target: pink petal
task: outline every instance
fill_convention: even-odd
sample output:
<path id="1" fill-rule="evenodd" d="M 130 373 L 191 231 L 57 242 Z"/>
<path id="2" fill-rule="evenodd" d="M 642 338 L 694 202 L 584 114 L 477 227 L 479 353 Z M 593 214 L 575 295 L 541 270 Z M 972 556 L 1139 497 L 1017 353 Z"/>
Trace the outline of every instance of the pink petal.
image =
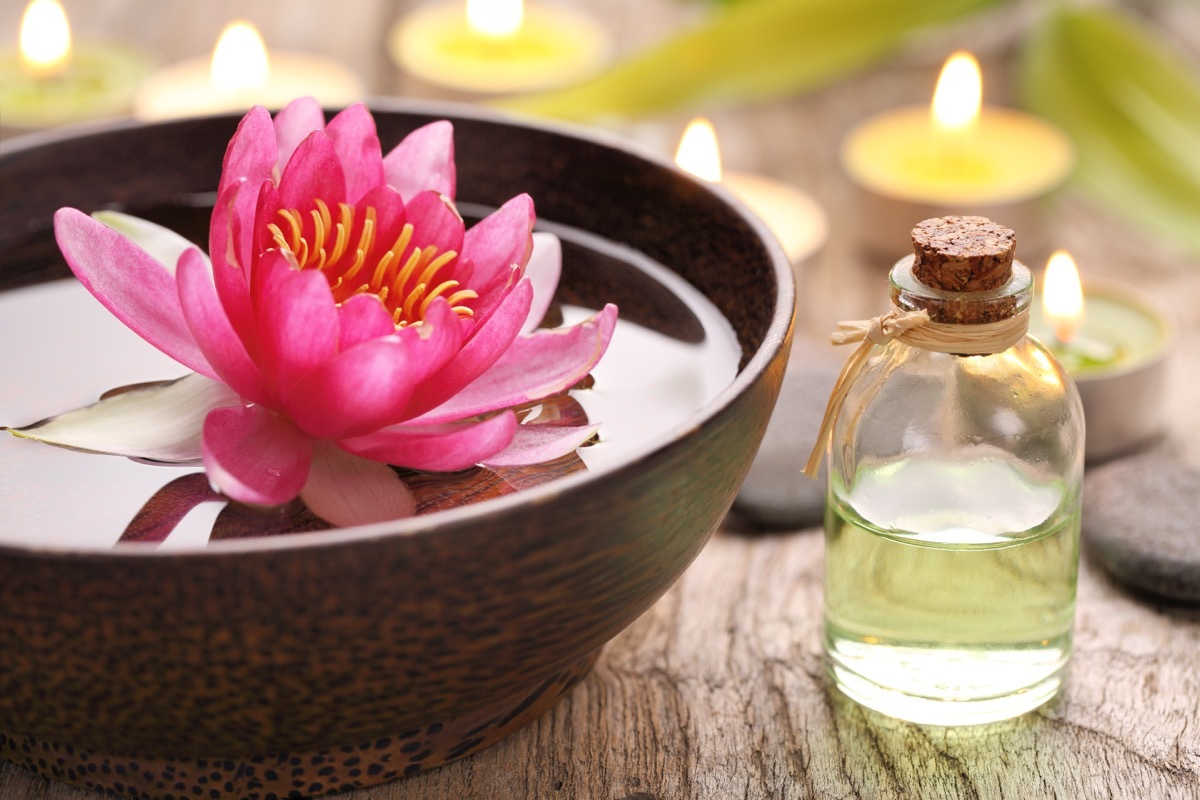
<path id="1" fill-rule="evenodd" d="M 482 325 L 477 327 L 472 337 L 447 366 L 423 382 L 414 394 L 408 413 L 413 417 L 423 414 L 443 404 L 493 366 L 513 344 L 527 316 L 533 290 L 528 281 L 522 280 L 510 293 L 505 303 Z M 468 415 L 449 417 L 439 413 L 438 420 L 459 419 Z"/>
<path id="2" fill-rule="evenodd" d="M 243 398 L 252 402 L 278 407 L 278 400 L 272 396 L 263 381 L 261 373 L 249 356 L 241 340 L 235 332 L 219 299 L 205 259 L 197 248 L 185 251 L 179 262 L 177 277 L 179 296 L 184 316 L 200 348 L 221 379 Z"/>
<path id="3" fill-rule="evenodd" d="M 409 517 L 416 513 L 416 502 L 411 492 L 393 469 L 384 464 L 349 454 L 329 442 L 317 442 L 313 462 L 307 483 L 301 493 L 301 497 L 312 512 L 328 522 L 341 527 L 368 524 Z"/>
<path id="4" fill-rule="evenodd" d="M 543 319 L 553 299 L 561 274 L 562 247 L 559 238 L 554 234 L 538 232 L 533 234 L 533 250 L 525 270 L 525 277 L 530 280 L 533 290 L 533 297 L 528 317 L 522 328 L 523 334 L 533 331 Z"/>
<path id="5" fill-rule="evenodd" d="M 333 144 L 327 135 L 321 132 L 314 132 L 301 142 L 286 165 L 279 183 L 280 203 L 283 208 L 297 209 L 305 213 L 313 207 L 315 199 L 320 198 L 331 208 L 337 209 L 337 204 L 346 199 L 346 185 L 343 169 Z"/>
<path id="6" fill-rule="evenodd" d="M 245 297 L 246 280 L 245 272 L 249 269 L 255 250 L 255 210 L 261 187 L 277 181 L 280 173 L 275 135 L 269 114 L 263 107 L 255 107 L 242 121 L 228 149 L 210 226 L 209 253 L 215 264 L 230 268 L 215 267 L 214 272 L 218 291 L 236 329 L 243 335 L 249 334 L 248 304 Z"/>
<path id="7" fill-rule="evenodd" d="M 456 168 L 454 159 L 453 128 L 451 123 L 443 120 L 431 123 L 412 132 L 383 158 L 385 180 L 408 201 L 422 191 L 432 190 L 454 200 L 456 188 Z"/>
<path id="8" fill-rule="evenodd" d="M 213 211 L 209 240 L 213 279 L 222 302 L 233 326 L 244 339 L 249 338 L 253 329 L 248 288 L 248 269 L 252 256 L 253 223 L 258 189 L 246 183 L 230 183 L 218 197 Z M 252 224 L 243 224 L 246 219 Z"/>
<path id="9" fill-rule="evenodd" d="M 191 241 L 171 230 L 150 221 L 116 211 L 101 210 L 91 213 L 92 218 L 113 229 L 155 258 L 168 272 L 174 274 L 180 257 L 184 251 L 196 247 Z"/>
<path id="10" fill-rule="evenodd" d="M 386 337 L 359 344 L 324 362 L 298 380 L 284 398 L 288 415 L 304 431 L 315 438 L 339 438 L 365 435 L 400 420 L 411 395 L 412 383 L 407 350 L 397 337 Z"/>
<path id="11" fill-rule="evenodd" d="M 609 303 L 600 313 L 572 327 L 538 332 L 532 335 L 519 337 L 490 369 L 450 399 L 415 421 L 421 423 L 434 423 L 464 418 L 533 401 L 567 389 L 587 375 L 599 360 L 607 347 L 617 320 L 617 307 Z"/>
<path id="12" fill-rule="evenodd" d="M 510 410 L 480 422 L 416 426 L 405 425 L 390 427 L 366 436 L 342 440 L 337 443 L 346 451 L 374 460 L 415 469 L 439 472 L 451 472 L 467 468 L 500 451 L 511 441 L 517 427 L 516 417 Z"/>
<path id="13" fill-rule="evenodd" d="M 265 253 L 258 264 L 263 273 L 261 290 L 255 300 L 258 336 L 258 362 L 266 378 L 284 391 L 305 374 L 335 355 L 338 341 L 338 318 L 331 290 L 325 276 L 317 270 L 300 271 L 291 266 L 287 256 L 278 250 Z"/>
<path id="14" fill-rule="evenodd" d="M 287 251 L 276 249 L 265 251 L 257 261 L 251 274 L 250 301 L 252 312 L 256 318 L 263 313 L 274 300 L 271 293 L 293 273 L 301 272 L 295 261 L 294 255 Z M 255 320 L 255 334 L 261 323 Z"/>
<path id="15" fill-rule="evenodd" d="M 483 296 L 491 290 L 493 282 L 507 280 L 509 269 L 514 264 L 522 268 L 528 261 L 532 247 L 531 231 L 535 220 L 533 201 L 527 194 L 521 194 L 507 201 L 502 207 L 485 218 L 466 232 L 461 255 L 471 259 L 475 266 L 472 287 Z"/>
<path id="16" fill-rule="evenodd" d="M 291 158 L 295 150 L 311 132 L 325 129 L 325 115 L 319 103 L 313 97 L 301 97 L 292 101 L 275 115 L 273 120 L 275 137 L 277 148 L 277 165 L 280 173 Z"/>
<path id="17" fill-rule="evenodd" d="M 517 466 L 543 463 L 560 457 L 572 452 L 594 435 L 600 425 L 592 425 L 576 427 L 564 427 L 544 425 L 519 425 L 510 444 L 504 449 L 482 461 L 485 466 Z"/>
<path id="18" fill-rule="evenodd" d="M 384 184 L 384 175 L 381 148 L 374 121 L 370 113 L 361 102 L 347 108 L 335 116 L 326 128 L 326 132 L 332 141 L 342 164 L 345 175 L 347 199 L 352 205 L 371 189 Z"/>
<path id="19" fill-rule="evenodd" d="M 455 210 L 442 196 L 432 192 L 422 192 L 405 202 L 407 221 L 414 226 L 414 243 L 419 246 L 436 246 L 439 254 L 449 250 L 454 250 L 461 255 L 464 244 L 464 223 Z"/>
<path id="20" fill-rule="evenodd" d="M 306 483 L 312 459 L 313 442 L 286 419 L 260 406 L 216 408 L 209 413 L 203 426 L 203 459 L 207 473 L 214 484 L 223 494 L 235 500 L 253 505 L 274 506 L 288 502 L 297 496 Z"/>
<path id="21" fill-rule="evenodd" d="M 495 279 L 487 290 L 479 290 L 474 282 L 467 284 L 477 291 L 480 297 L 472 302 L 473 314 L 471 318 L 473 325 L 473 331 L 479 330 L 489 322 L 491 315 L 506 304 L 510 295 L 523 281 L 523 270 L 514 264 L 507 271 L 503 281 Z M 460 263 L 465 262 L 473 269 L 473 263 L 469 259 L 460 259 Z M 532 308 L 532 286 L 530 282 L 530 306 Z M 473 336 L 474 332 L 468 335 Z"/>
<path id="22" fill-rule="evenodd" d="M 245 181 L 256 187 L 260 182 L 274 179 L 277 161 L 276 137 L 269 112 L 263 106 L 255 106 L 244 116 L 228 146 L 224 157 L 221 177 L 218 187 L 219 196 L 233 183 Z"/>
<path id="23" fill-rule="evenodd" d="M 252 233 L 245 257 L 240 263 L 247 278 L 250 293 L 253 297 L 259 291 L 257 261 L 265 251 L 284 249 L 275 241 L 269 225 L 274 224 L 278 225 L 281 231 L 290 232 L 290 227 L 279 213 L 284 207 L 277 185 L 271 182 L 265 182 L 259 186 L 255 203 L 247 208 L 237 210 L 246 212 L 245 216 L 238 216 L 232 220 L 235 230 L 244 227 Z M 250 187 L 246 187 L 246 192 L 250 191 Z"/>
<path id="24" fill-rule="evenodd" d="M 430 305 L 421 324 L 406 327 L 397 331 L 397 335 L 406 345 L 411 357 L 411 368 L 414 383 L 419 383 L 440 370 L 458 354 L 464 341 L 463 325 L 444 298 L 437 298 Z"/>
<path id="25" fill-rule="evenodd" d="M 54 216 L 56 238 L 64 257 L 80 281 L 110 312 L 141 337 L 167 355 L 193 370 L 209 377 L 217 375 L 194 340 L 181 311 L 175 279 L 157 260 L 117 232 L 75 209 L 62 207 Z"/>
<path id="26" fill-rule="evenodd" d="M 339 330 L 338 350 L 344 351 L 358 344 L 374 339 L 394 334 L 396 330 L 392 317 L 377 295 L 364 293 L 352 296 L 338 306 L 337 310 Z"/>

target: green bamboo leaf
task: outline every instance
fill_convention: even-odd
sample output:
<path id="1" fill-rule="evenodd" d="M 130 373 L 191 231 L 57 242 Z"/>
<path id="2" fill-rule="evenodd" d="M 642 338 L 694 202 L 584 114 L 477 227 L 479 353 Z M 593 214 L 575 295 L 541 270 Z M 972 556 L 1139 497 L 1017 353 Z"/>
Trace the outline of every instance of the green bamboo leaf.
<path id="1" fill-rule="evenodd" d="M 915 29 L 961 17 L 1002 0 L 860 0 L 745 0 L 714 9 L 706 22 L 633 57 L 587 83 L 564 90 L 497 101 L 505 109 L 578 121 L 608 116 L 633 117 L 704 104 L 761 99 L 809 88 L 864 66 L 894 51 Z"/>
<path id="2" fill-rule="evenodd" d="M 1063 9 L 1049 16 L 1027 41 L 1020 69 L 1020 86 L 1027 106 L 1059 125 L 1072 137 L 1078 152 L 1077 183 L 1106 207 L 1154 235 L 1162 236 L 1193 253 L 1200 254 L 1200 70 L 1171 48 L 1168 42 L 1127 14 L 1105 9 Z"/>

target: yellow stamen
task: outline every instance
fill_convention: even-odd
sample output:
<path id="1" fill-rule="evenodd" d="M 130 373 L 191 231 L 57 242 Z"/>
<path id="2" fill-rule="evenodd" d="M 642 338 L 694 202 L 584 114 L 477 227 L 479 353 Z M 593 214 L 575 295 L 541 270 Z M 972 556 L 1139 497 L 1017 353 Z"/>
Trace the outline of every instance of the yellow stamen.
<path id="1" fill-rule="evenodd" d="M 418 247 L 410 255 L 407 261 L 399 273 L 392 285 L 393 291 L 398 294 L 409 279 L 421 261 L 422 251 Z"/>
<path id="2" fill-rule="evenodd" d="M 423 283 L 427 284 L 431 282 L 435 274 L 444 266 L 454 259 L 457 255 L 456 251 L 450 250 L 445 252 L 432 261 L 418 279 L 418 283 Z M 430 247 L 426 248 L 426 253 L 431 255 L 435 251 L 431 245 Z"/>
<path id="3" fill-rule="evenodd" d="M 423 318 L 430 303 L 444 292 L 457 287 L 459 285 L 458 281 L 453 280 L 449 280 L 440 284 L 426 295 L 419 308 L 419 315 Z"/>
<path id="4" fill-rule="evenodd" d="M 389 265 L 394 259 L 395 255 L 394 251 L 390 250 L 384 254 L 376 268 L 371 281 L 372 286 L 379 287 L 383 285 L 386 272 Z M 386 291 L 387 287 L 382 287 Z"/>
<path id="5" fill-rule="evenodd" d="M 280 249 L 290 249 L 282 231 L 276 223 L 268 223 L 268 229 L 272 236 L 272 240 L 278 245 Z"/>
<path id="6" fill-rule="evenodd" d="M 477 292 L 462 288 L 456 279 L 436 280 L 438 273 L 458 257 L 457 251 L 449 250 L 439 253 L 438 246 L 413 247 L 414 225 L 404 223 L 391 247 L 381 252 L 375 248 L 380 228 L 376 209 L 369 206 L 362 211 L 361 227 L 355 236 L 356 209 L 348 203 L 339 203 L 336 223 L 327 202 L 317 198 L 306 213 L 293 209 L 280 209 L 277 213 L 285 222 L 268 222 L 267 229 L 273 245 L 286 254 L 294 265 L 302 269 L 310 267 L 327 271 L 336 302 L 343 303 L 355 294 L 375 294 L 392 312 L 393 323 L 399 328 L 423 324 L 423 317 L 436 299 L 442 296 L 456 315 L 469 318 L 475 314 L 465 303 L 478 298 Z M 363 274 L 368 259 L 374 259 L 370 272 Z M 309 234 L 305 234 L 305 220 L 312 220 Z M 346 258 L 353 250 L 353 259 Z"/>
<path id="7" fill-rule="evenodd" d="M 356 253 L 355 259 L 350 268 L 345 272 L 344 277 L 347 279 L 352 279 L 361 269 L 365 261 L 365 253 L 361 250 L 357 250 Z M 364 284 L 364 286 L 369 286 L 369 284 Z"/>
<path id="8" fill-rule="evenodd" d="M 365 253 L 369 253 L 374 242 L 374 237 L 376 221 L 376 210 L 372 207 L 367 207 L 363 224 L 363 231 L 359 243 L 359 249 Z"/>
<path id="9" fill-rule="evenodd" d="M 336 263 L 344 253 L 348 242 L 348 238 L 353 218 L 353 210 L 347 203 L 340 203 L 339 206 L 341 216 L 339 221 L 336 226 L 336 240 L 333 251 L 328 260 L 332 263 Z"/>
<path id="10" fill-rule="evenodd" d="M 409 294 L 406 298 L 402 306 L 405 318 L 412 319 L 414 315 L 413 312 L 413 307 L 416 302 L 424 293 L 426 289 L 426 284 L 418 284 Z"/>
<path id="11" fill-rule="evenodd" d="M 320 213 L 324 230 L 327 234 L 333 230 L 333 226 L 332 219 L 328 205 L 318 197 L 314 202 Z"/>
<path id="12" fill-rule="evenodd" d="M 287 247 L 291 252 L 296 252 L 302 239 L 302 229 L 298 212 L 286 209 L 280 209 L 278 214 L 284 218 L 289 224 L 292 237 Z"/>
<path id="13" fill-rule="evenodd" d="M 326 234 L 326 229 L 324 226 L 324 220 L 319 209 L 313 209 L 310 213 L 314 226 L 313 247 L 314 250 L 322 250 L 324 245 Z"/>
<path id="14" fill-rule="evenodd" d="M 399 259 L 411 240 L 413 229 L 412 223 L 406 223 L 403 227 L 401 232 L 392 246 L 381 258 L 381 262 L 386 259 L 388 266 L 394 263 L 399 263 Z M 393 270 L 382 272 L 377 268 L 374 281 L 374 285 L 382 285 L 393 280 Z M 399 287 L 393 285 L 393 291 L 399 291 Z"/>
<path id="15" fill-rule="evenodd" d="M 447 297 L 447 301 L 455 312 L 468 316 L 473 316 L 473 310 L 459 305 L 462 301 L 467 300 L 477 299 L 478 295 L 475 291 L 468 289 L 464 289 L 454 293 Z"/>
<path id="16" fill-rule="evenodd" d="M 405 223 L 400 234 L 391 249 L 399 257 L 408 246 L 411 240 L 414 230 L 412 223 Z"/>

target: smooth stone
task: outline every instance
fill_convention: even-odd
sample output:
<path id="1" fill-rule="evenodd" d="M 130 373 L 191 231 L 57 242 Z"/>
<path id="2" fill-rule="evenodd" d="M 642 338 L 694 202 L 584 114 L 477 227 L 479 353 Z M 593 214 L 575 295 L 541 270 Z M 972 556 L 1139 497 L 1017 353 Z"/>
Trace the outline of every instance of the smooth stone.
<path id="1" fill-rule="evenodd" d="M 1084 540 L 1089 554 L 1117 580 L 1138 591 L 1178 602 L 1200 603 L 1200 529 L 1197 525 L 1197 513 L 1200 509 L 1200 471 L 1183 465 L 1161 451 L 1152 452 L 1119 460 L 1087 471 L 1084 482 L 1083 523 Z"/>
<path id="2" fill-rule="evenodd" d="M 838 364 L 799 365 L 794 357 L 782 383 L 780 394 L 762 444 L 734 503 L 735 510 L 746 520 L 760 530 L 789 530 L 817 525 L 823 521 L 827 474 L 823 463 L 817 480 L 807 478 L 802 473 L 817 436 L 826 405 L 839 371 Z"/>

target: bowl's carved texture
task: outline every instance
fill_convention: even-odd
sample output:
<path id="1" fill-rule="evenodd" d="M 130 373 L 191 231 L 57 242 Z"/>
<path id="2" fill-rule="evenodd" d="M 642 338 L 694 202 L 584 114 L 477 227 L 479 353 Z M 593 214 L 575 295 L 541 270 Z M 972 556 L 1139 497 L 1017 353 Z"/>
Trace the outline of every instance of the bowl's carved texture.
<path id="1" fill-rule="evenodd" d="M 589 671 L 600 653 L 595 651 L 528 692 L 444 723 L 437 723 L 362 742 L 306 752 L 274 753 L 243 758 L 172 758 L 105 755 L 26 736 L 13 738 L 0 733 L 0 757 L 52 778 L 123 796 L 177 798 L 244 798 L 248 800 L 275 800 L 286 797 L 311 797 L 367 787 L 424 771 L 488 747 L 546 712 Z"/>

